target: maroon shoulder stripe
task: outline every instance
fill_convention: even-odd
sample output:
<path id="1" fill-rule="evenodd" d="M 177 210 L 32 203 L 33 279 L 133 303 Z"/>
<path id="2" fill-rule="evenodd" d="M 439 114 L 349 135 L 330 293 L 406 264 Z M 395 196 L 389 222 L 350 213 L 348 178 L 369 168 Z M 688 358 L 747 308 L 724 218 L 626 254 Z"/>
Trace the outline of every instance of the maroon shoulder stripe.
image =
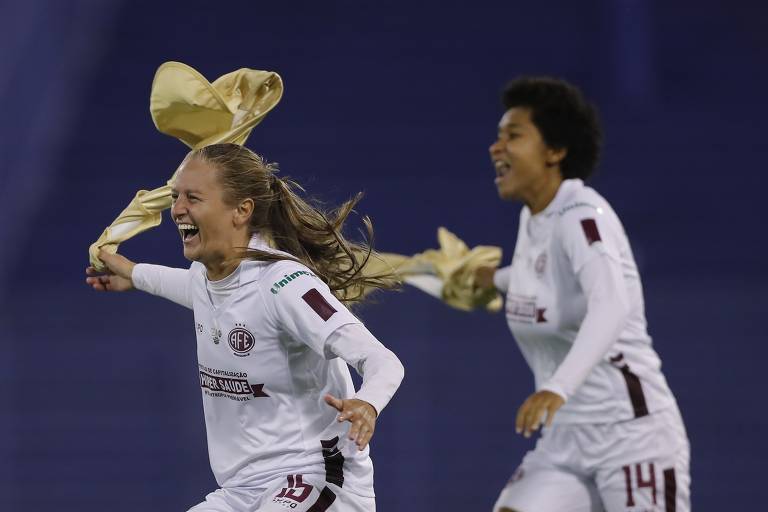
<path id="1" fill-rule="evenodd" d="M 318 290 L 314 288 L 312 288 L 301 297 L 324 321 L 327 321 L 336 311 L 326 300 Z"/>
<path id="2" fill-rule="evenodd" d="M 664 469 L 665 497 L 665 512 L 676 512 L 676 480 L 674 468 Z"/>
<path id="3" fill-rule="evenodd" d="M 326 486 L 322 490 L 318 498 L 315 503 L 311 505 L 307 512 L 324 512 L 332 505 L 336 498 L 336 494 Z"/>
<path id="4" fill-rule="evenodd" d="M 591 218 L 581 219 L 581 225 L 589 245 L 591 245 L 596 242 L 601 241 L 601 237 L 596 223 L 595 219 Z"/>

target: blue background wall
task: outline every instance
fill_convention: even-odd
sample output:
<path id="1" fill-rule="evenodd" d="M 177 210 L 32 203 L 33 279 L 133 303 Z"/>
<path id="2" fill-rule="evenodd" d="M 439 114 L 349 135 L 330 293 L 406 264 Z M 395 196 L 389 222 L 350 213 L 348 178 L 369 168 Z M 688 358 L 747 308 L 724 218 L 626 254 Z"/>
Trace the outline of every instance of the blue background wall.
<path id="1" fill-rule="evenodd" d="M 14 2 L 0 1 L 0 374 L 0 511 L 186 510 L 216 486 L 208 466 L 197 378 L 192 315 L 177 306 L 139 293 L 98 295 L 83 284 L 88 247 L 140 188 L 162 186 L 186 151 L 182 144 L 155 131 L 148 112 L 149 87 L 156 67 L 168 59 L 189 63 L 211 79 L 242 66 L 279 71 L 287 86 L 283 101 L 252 134 L 248 143 L 323 200 L 336 203 L 363 189 L 367 195 L 358 210 L 373 217 L 380 249 L 408 254 L 436 246 L 436 227 L 445 225 L 469 243 L 502 245 L 507 262 L 514 243 L 519 206 L 498 201 L 487 151 L 502 112 L 497 92 L 517 74 L 552 74 L 577 82 L 601 108 L 607 138 L 603 160 L 593 185 L 611 201 L 626 225 L 643 275 L 650 329 L 687 423 L 692 444 L 693 503 L 697 510 L 755 510 L 762 501 L 767 433 L 764 320 L 768 310 L 764 203 L 768 74 L 766 67 L 768 8 L 761 2 L 564 1 L 528 2 L 233 2 L 229 3 L 72 0 Z M 381 417 L 373 445 L 379 510 L 489 510 L 498 492 L 532 442 L 513 434 L 514 413 L 532 388 L 532 379 L 500 315 L 460 313 L 408 288 L 360 311 L 370 328 L 402 358 L 408 372 L 402 389 Z M 138 261 L 185 266 L 176 232 L 166 218 L 165 224 L 122 245 L 122 253 Z"/>

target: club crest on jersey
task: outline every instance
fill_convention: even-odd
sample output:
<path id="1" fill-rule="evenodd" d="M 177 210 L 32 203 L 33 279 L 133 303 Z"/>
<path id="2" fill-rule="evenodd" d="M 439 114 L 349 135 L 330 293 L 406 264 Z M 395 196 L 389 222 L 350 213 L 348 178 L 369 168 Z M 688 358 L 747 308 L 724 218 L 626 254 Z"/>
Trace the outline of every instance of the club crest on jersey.
<path id="1" fill-rule="evenodd" d="M 542 277 L 546 268 L 547 258 L 547 254 L 543 252 L 539 255 L 535 261 L 534 266 L 534 270 L 538 278 Z"/>
<path id="2" fill-rule="evenodd" d="M 230 348 L 234 351 L 234 355 L 242 357 L 248 356 L 250 351 L 255 346 L 255 337 L 245 328 L 245 324 L 240 324 L 236 323 L 235 328 L 230 331 L 228 335 L 228 341 Z"/>

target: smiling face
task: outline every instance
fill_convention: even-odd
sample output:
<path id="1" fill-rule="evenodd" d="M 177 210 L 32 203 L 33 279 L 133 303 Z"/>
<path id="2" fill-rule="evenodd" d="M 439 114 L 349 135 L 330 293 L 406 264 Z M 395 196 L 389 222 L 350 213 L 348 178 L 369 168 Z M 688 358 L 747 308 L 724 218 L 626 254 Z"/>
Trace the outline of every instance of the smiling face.
<path id="1" fill-rule="evenodd" d="M 209 163 L 199 159 L 193 158 L 182 163 L 172 186 L 172 218 L 177 225 L 182 238 L 184 255 L 188 260 L 201 262 L 210 269 L 232 258 L 235 247 L 243 247 L 243 232 L 237 206 L 228 205 L 225 199 L 224 190 L 219 181 L 217 169 Z"/>
<path id="2" fill-rule="evenodd" d="M 523 107 L 514 107 L 505 112 L 498 125 L 498 138 L 488 149 L 497 174 L 495 182 L 499 196 L 505 200 L 521 200 L 536 210 L 542 200 L 546 200 L 553 188 L 555 193 L 562 179 L 558 165 L 565 155 L 565 149 L 557 150 L 548 147 L 538 129 L 531 119 L 531 111 Z"/>

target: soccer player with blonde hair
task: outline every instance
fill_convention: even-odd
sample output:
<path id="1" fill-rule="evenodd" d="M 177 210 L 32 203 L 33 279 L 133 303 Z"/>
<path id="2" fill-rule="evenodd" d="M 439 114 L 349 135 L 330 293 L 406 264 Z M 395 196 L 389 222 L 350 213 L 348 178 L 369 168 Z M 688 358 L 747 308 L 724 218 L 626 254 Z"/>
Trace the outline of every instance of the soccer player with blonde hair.
<path id="1" fill-rule="evenodd" d="M 180 234 L 185 257 L 193 262 L 188 270 L 132 262 L 118 254 L 98 253 L 109 272 L 101 276 L 90 266 L 86 282 L 99 291 L 123 291 L 135 288 L 172 300 L 194 311 L 199 369 L 211 467 L 220 487 L 190 511 L 199 512 L 345 511 L 374 512 L 373 468 L 368 449 L 377 419 L 403 379 L 403 366 L 395 355 L 383 346 L 343 304 L 361 299 L 365 289 L 392 287 L 396 281 L 390 274 L 366 275 L 362 272 L 372 251 L 368 244 L 353 244 L 342 236 L 342 225 L 360 196 L 328 214 L 302 199 L 297 183 L 277 176 L 275 167 L 240 145 L 224 143 L 193 150 L 182 162 L 172 184 L 172 217 Z M 360 389 L 355 392 L 347 365 L 352 365 L 364 378 Z"/>

